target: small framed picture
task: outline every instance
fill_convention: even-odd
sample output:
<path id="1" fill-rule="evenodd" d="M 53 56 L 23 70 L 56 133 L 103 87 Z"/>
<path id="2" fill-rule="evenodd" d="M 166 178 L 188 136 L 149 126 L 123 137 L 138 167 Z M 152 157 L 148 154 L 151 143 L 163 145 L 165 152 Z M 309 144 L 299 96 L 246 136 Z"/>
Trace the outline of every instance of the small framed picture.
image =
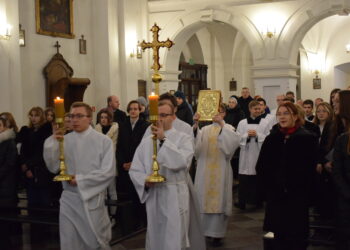
<path id="1" fill-rule="evenodd" d="M 79 50 L 80 54 L 87 54 L 86 41 L 84 38 L 84 34 L 83 36 L 82 34 L 81 39 L 79 39 Z"/>
<path id="2" fill-rule="evenodd" d="M 313 89 L 321 89 L 321 78 L 314 78 L 313 81 Z"/>
<path id="3" fill-rule="evenodd" d="M 237 81 L 232 78 L 232 79 L 229 83 L 229 90 L 232 91 L 237 91 Z"/>

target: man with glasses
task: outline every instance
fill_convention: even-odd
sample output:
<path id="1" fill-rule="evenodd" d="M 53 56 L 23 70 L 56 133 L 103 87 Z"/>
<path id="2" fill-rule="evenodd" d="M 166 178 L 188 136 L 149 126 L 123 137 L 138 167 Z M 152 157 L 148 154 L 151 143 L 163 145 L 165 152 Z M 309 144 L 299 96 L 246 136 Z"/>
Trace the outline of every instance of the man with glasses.
<path id="1" fill-rule="evenodd" d="M 193 140 L 193 131 L 191 126 L 187 123 L 176 117 L 176 115 L 175 114 L 175 118 L 172 124 L 172 125 L 176 130 L 184 133 L 190 135 L 190 136 Z M 165 93 L 161 95 L 160 94 L 159 101 L 170 103 L 174 108 L 176 114 L 177 108 L 177 101 L 175 96 L 169 93 Z M 151 126 L 149 126 L 146 131 L 143 138 L 144 138 L 150 135 L 151 133 Z"/>
<path id="2" fill-rule="evenodd" d="M 63 192 L 60 201 L 60 216 L 59 220 L 61 249 L 77 249 L 81 250 L 94 249 L 110 249 L 109 244 L 111 237 L 111 226 L 107 210 L 104 201 L 107 187 L 108 187 L 115 175 L 115 159 L 113 149 L 112 140 L 105 135 L 96 131 L 90 126 L 92 118 L 92 110 L 90 106 L 81 102 L 76 102 L 71 105 L 70 117 L 73 128 L 73 132 L 64 136 L 64 148 L 65 160 L 68 174 L 73 176 L 73 180 L 62 182 L 63 188 Z M 51 172 L 56 173 L 59 171 L 59 144 L 57 140 L 63 137 L 63 133 L 60 129 L 54 128 L 54 135 L 50 137 L 45 141 L 44 148 L 44 158 L 48 168 Z"/>
<path id="3" fill-rule="evenodd" d="M 153 151 L 151 135 L 143 139 L 136 151 L 129 172 L 130 177 L 134 185 L 142 203 L 146 203 L 147 219 L 148 224 L 147 229 L 146 249 L 163 249 L 170 250 L 191 249 L 195 250 L 200 249 L 205 249 L 205 242 L 201 232 L 199 215 L 194 206 L 193 200 L 196 198 L 191 190 L 188 169 L 192 159 L 194 150 L 192 140 L 190 136 L 173 128 L 173 123 L 176 118 L 174 106 L 168 102 L 160 101 L 158 107 L 158 118 L 157 125 L 151 125 L 152 133 L 157 139 L 157 159 L 160 169 L 159 173 L 166 178 L 166 182 L 162 183 L 151 183 L 146 180 L 148 176 L 152 174 L 152 159 Z"/>

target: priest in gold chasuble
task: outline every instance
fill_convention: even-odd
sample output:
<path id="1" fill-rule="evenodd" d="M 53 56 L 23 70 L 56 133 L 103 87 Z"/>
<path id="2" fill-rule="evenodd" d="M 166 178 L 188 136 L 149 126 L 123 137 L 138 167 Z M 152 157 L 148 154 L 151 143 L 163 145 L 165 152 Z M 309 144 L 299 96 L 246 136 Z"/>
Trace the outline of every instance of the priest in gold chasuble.
<path id="1" fill-rule="evenodd" d="M 239 145 L 239 135 L 231 125 L 225 123 L 223 119 L 225 115 L 225 107 L 221 104 L 219 113 L 213 117 L 213 124 L 205 126 L 201 129 L 197 128 L 199 116 L 197 113 L 195 116 L 196 123 L 193 128 L 196 134 L 195 143 L 195 155 L 197 162 L 197 167 L 195 181 L 195 186 L 199 199 L 204 235 L 208 237 L 219 238 L 223 238 L 226 233 L 228 223 L 228 219 L 232 212 L 232 185 L 233 175 L 230 163 L 230 160 Z"/>

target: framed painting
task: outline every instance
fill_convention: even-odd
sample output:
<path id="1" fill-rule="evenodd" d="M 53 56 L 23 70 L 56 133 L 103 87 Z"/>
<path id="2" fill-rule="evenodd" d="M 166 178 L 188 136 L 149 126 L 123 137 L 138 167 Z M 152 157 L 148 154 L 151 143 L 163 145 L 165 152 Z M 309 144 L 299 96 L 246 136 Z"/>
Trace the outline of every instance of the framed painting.
<path id="1" fill-rule="evenodd" d="M 313 81 L 313 89 L 321 89 L 321 78 L 314 78 Z"/>
<path id="2" fill-rule="evenodd" d="M 36 14 L 36 32 L 39 34 L 57 37 L 70 38 L 74 38 L 75 36 L 73 33 L 73 5 L 72 0 L 35 0 Z"/>
<path id="3" fill-rule="evenodd" d="M 218 113 L 221 99 L 221 91 L 215 90 L 200 90 L 199 93 L 197 111 L 200 115 L 200 121 L 212 121 L 212 117 Z"/>

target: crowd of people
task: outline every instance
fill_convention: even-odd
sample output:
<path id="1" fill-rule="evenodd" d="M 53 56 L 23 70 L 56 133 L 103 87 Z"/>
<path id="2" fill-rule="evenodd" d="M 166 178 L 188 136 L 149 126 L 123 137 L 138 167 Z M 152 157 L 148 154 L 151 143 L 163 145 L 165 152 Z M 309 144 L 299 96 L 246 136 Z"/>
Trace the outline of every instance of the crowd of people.
<path id="1" fill-rule="evenodd" d="M 185 94 L 178 90 L 174 95 L 165 92 L 159 97 L 158 122 L 150 125 L 148 104 L 144 96 L 129 102 L 125 112 L 119 109 L 119 99 L 116 95 L 107 97 L 107 106 L 97 113 L 95 125 L 92 121 L 93 112 L 90 106 L 82 102 L 73 103 L 64 120 L 64 130 L 57 128 L 53 108 L 32 107 L 28 113 L 28 125 L 18 129 L 12 114 L 7 112 L 0 113 L 0 213 L 15 213 L 20 188 L 25 190 L 29 207 L 60 207 L 60 240 L 62 249 L 109 249 L 110 232 L 119 211 L 111 205 L 108 212 L 104 202 L 107 197 L 112 200 L 130 200 L 133 220 L 129 222 L 134 229 L 147 226 L 146 249 L 206 249 L 206 243 L 219 247 L 225 237 L 233 205 L 242 210 L 250 206 L 257 208 L 265 207 L 264 231 L 274 232 L 274 248 L 284 250 L 306 250 L 309 227 L 309 210 L 312 206 L 320 218 L 336 221 L 336 249 L 350 249 L 350 90 L 333 89 L 328 103 L 321 98 L 296 101 L 292 91 L 276 96 L 277 109 L 270 110 L 262 96 L 251 97 L 249 88 L 242 88 L 241 97 L 231 95 L 226 104 L 222 103 L 211 124 L 200 123 L 200 116 L 186 100 Z M 147 178 L 152 172 L 152 136 L 157 137 L 158 159 L 161 174 L 168 180 L 164 183 L 147 182 Z M 53 182 L 53 178 L 59 171 L 59 139 L 64 138 L 65 162 L 72 180 L 61 183 Z M 0 234 L 8 236 L 11 232 L 9 223 L 1 223 Z M 11 249 L 10 237 L 1 237 L 0 244 L 5 249 Z M 238 185 L 238 195 L 234 203 L 232 188 Z M 41 230 L 32 226 L 32 231 Z"/>

